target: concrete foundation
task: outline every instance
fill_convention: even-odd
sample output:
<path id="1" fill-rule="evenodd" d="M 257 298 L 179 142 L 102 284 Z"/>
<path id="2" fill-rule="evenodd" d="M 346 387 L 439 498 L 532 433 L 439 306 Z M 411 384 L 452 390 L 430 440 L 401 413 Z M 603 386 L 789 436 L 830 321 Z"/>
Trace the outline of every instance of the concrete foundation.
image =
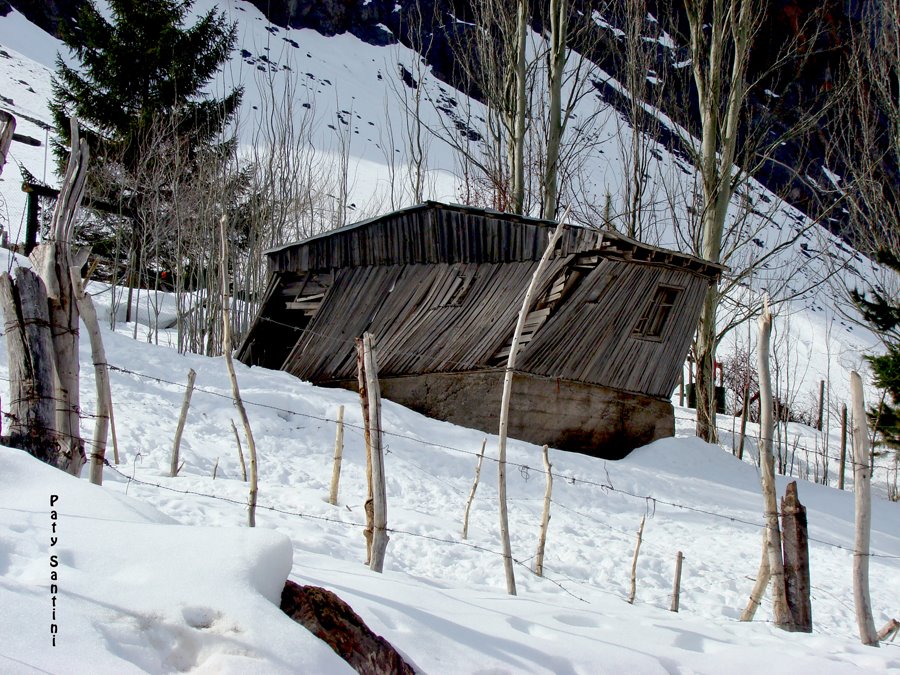
<path id="1" fill-rule="evenodd" d="M 674 436 L 674 409 L 669 401 L 578 382 L 538 377 L 516 372 L 513 383 L 508 434 L 511 438 L 608 459 L 621 459 L 635 448 L 661 438 Z M 460 373 L 445 373 L 379 378 L 383 397 L 429 416 L 493 434 L 499 433 L 499 412 L 503 382 L 503 370 Z M 342 386 L 356 390 L 356 382 L 319 383 Z"/>

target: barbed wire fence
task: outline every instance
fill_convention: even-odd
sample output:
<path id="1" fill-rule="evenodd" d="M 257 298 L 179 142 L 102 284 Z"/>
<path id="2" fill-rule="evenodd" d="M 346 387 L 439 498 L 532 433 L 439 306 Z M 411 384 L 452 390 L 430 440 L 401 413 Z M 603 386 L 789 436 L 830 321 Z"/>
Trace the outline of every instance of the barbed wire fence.
<path id="1" fill-rule="evenodd" d="M 606 481 L 599 481 L 564 472 L 550 471 L 552 477 L 573 486 L 580 486 L 644 502 L 646 511 L 655 515 L 659 506 L 690 512 L 740 525 L 763 529 L 767 527 L 765 523 L 673 501 L 648 494 L 641 494 L 615 486 L 607 473 Z M 625 594 L 598 587 L 583 579 L 576 579 L 545 563 L 543 568 L 555 576 L 550 577 L 545 574 L 542 578 L 570 596 L 582 602 L 589 603 L 564 584 L 571 584 L 589 588 L 593 591 L 625 599 Z M 105 466 L 126 481 L 147 487 L 216 500 L 242 507 L 247 507 L 247 501 L 224 496 L 179 489 L 124 474 L 114 465 L 105 460 Z M 397 528 L 387 528 L 390 534 L 427 540 L 445 545 L 460 546 L 488 555 L 503 557 L 502 552 L 483 545 L 457 539 L 414 532 Z M 258 509 L 288 516 L 318 521 L 331 525 L 363 529 L 365 524 L 296 511 L 285 510 L 272 505 L 258 504 Z M 478 453 L 468 449 L 430 441 L 408 434 L 384 430 L 383 435 L 408 442 L 477 458 Z M 317 415 L 244 398 L 245 405 L 317 421 L 322 424 L 337 424 L 338 420 L 325 415 Z M 110 371 L 186 390 L 188 385 L 158 376 L 107 363 Z M 634 533 L 620 529 L 553 499 L 552 503 L 582 518 L 601 525 L 624 536 L 633 537 Z M 518 470 L 527 481 L 531 475 L 546 476 L 544 468 L 508 461 L 507 465 Z M 405 458 L 403 460 L 415 469 L 462 495 L 465 491 L 428 471 L 425 467 Z M 808 537 L 810 541 L 826 547 L 854 554 L 852 547 L 815 537 Z M 195 393 L 233 401 L 231 394 L 203 387 L 194 386 Z M 872 552 L 867 555 L 874 559 L 899 560 L 900 555 Z M 530 572 L 530 558 L 513 558 L 514 564 Z M 365 427 L 344 420 L 343 425 L 361 436 Z M 813 586 L 815 591 L 829 595 L 849 609 L 849 606 L 828 590 Z M 724 577 L 728 581 L 745 583 L 752 578 L 744 576 Z M 83 419 L 95 419 L 96 415 L 79 410 L 78 414 Z M 497 463 L 497 458 L 485 454 L 484 459 Z M 733 433 L 733 429 L 719 427 L 720 431 Z M 91 440 L 81 439 L 86 446 L 92 446 Z M 393 452 L 388 445 L 385 453 L 389 455 Z M 694 421 L 689 418 L 679 417 L 683 421 Z M 2 381 L 10 382 L 8 378 L 0 377 Z"/>

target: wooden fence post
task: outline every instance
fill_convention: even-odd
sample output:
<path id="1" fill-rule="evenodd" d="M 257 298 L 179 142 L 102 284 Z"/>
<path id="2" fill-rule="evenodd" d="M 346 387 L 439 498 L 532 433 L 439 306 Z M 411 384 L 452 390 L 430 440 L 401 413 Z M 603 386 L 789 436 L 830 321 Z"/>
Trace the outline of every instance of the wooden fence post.
<path id="1" fill-rule="evenodd" d="M 845 490 L 845 470 L 846 460 L 847 438 L 847 405 L 844 403 L 841 410 L 841 442 L 839 476 L 839 490 Z"/>
<path id="2" fill-rule="evenodd" d="M 506 452 L 509 406 L 517 354 L 526 318 L 529 312 L 532 298 L 543 270 L 554 252 L 556 245 L 564 230 L 564 224 L 569 212 L 568 208 L 558 223 L 527 287 L 512 338 L 505 371 L 501 400 L 498 448 L 498 491 L 500 530 L 505 574 L 508 594 L 516 596 L 516 588 L 509 534 L 506 489 Z"/>
<path id="3" fill-rule="evenodd" d="M 634 552 L 631 573 L 631 578 L 630 591 L 628 599 L 628 604 L 633 604 L 636 596 L 636 570 L 640 548 L 642 541 L 642 535 L 645 523 L 646 515 L 642 516 L 637 534 L 637 539 Z"/>
<path id="4" fill-rule="evenodd" d="M 470 509 L 474 499 L 478 485 L 486 446 L 487 438 L 484 437 L 478 457 L 473 485 L 466 503 L 462 533 L 462 539 L 467 540 Z"/>
<path id="5" fill-rule="evenodd" d="M 772 449 L 773 429 L 775 425 L 773 418 L 773 399 L 769 359 L 772 319 L 767 296 L 764 301 L 764 308 L 759 320 L 758 359 L 760 399 L 761 403 L 760 430 L 761 435 L 760 448 L 760 471 L 761 489 L 764 501 L 764 514 L 767 526 L 762 535 L 767 544 L 768 556 L 768 569 L 770 577 L 774 622 L 779 628 L 790 629 L 791 618 L 785 595 L 784 568 L 777 500 L 775 491 L 774 460 Z"/>
<path id="6" fill-rule="evenodd" d="M 55 435 L 56 424 L 54 398 L 52 341 L 50 334 L 49 311 L 44 285 L 38 276 L 29 269 L 20 267 L 16 271 L 16 284 L 7 272 L 0 274 L 0 305 L 3 310 L 10 378 L 10 413 L 9 446 L 20 448 L 44 462 L 58 467 L 58 451 Z"/>
<path id="7" fill-rule="evenodd" d="M 672 599 L 670 611 L 675 612 L 679 612 L 680 600 L 680 589 L 682 570 L 682 565 L 684 557 L 682 551 L 678 551 L 676 555 L 676 561 Z"/>
<path id="8" fill-rule="evenodd" d="M 220 257 L 223 331 L 223 353 L 231 384 L 233 400 L 241 419 L 247 441 L 250 464 L 250 479 L 248 505 L 248 527 L 255 527 L 256 521 L 256 511 L 258 496 L 258 466 L 256 446 L 248 416 L 240 394 L 239 385 L 233 363 L 232 352 L 232 342 L 231 319 L 228 295 L 227 270 L 228 252 L 228 236 L 227 219 L 224 214 L 220 219 L 220 236 L 221 244 Z"/>
<path id="9" fill-rule="evenodd" d="M 550 510 L 552 487 L 552 468 L 549 460 L 548 449 L 548 445 L 544 444 L 542 451 L 543 463 L 546 476 L 546 485 L 539 540 L 535 560 L 535 574 L 540 577 L 543 572 L 543 562 L 546 538 L 550 517 Z"/>
<path id="10" fill-rule="evenodd" d="M 6 111 L 0 110 L 0 175 L 6 162 L 7 154 L 13 138 L 16 126 L 16 118 Z"/>
<path id="11" fill-rule="evenodd" d="M 369 413 L 370 405 L 368 394 L 363 338 L 355 338 L 357 362 L 358 386 L 364 430 L 365 453 L 366 459 L 366 474 L 367 494 L 364 506 L 364 511 L 366 519 L 366 526 L 364 530 L 364 535 L 366 543 L 366 565 L 371 565 L 372 556 L 372 541 L 374 526 L 372 471 L 372 453 L 370 419 Z"/>
<path id="12" fill-rule="evenodd" d="M 878 633 L 877 638 L 878 636 L 879 641 L 886 641 L 889 637 L 892 642 L 900 630 L 900 622 L 896 619 L 890 619 Z"/>
<path id="13" fill-rule="evenodd" d="M 170 477 L 176 477 L 179 470 L 179 460 L 180 444 L 189 408 L 196 377 L 196 373 L 193 369 L 189 369 L 187 387 L 184 396 L 180 414 L 177 424 L 173 445 L 171 458 L 170 473 Z"/>
<path id="14" fill-rule="evenodd" d="M 338 410 L 336 435 L 333 462 L 333 469 L 329 497 L 329 503 L 333 505 L 337 505 L 337 500 L 342 460 L 343 446 L 343 427 L 344 405 L 340 405 Z"/>
<path id="15" fill-rule="evenodd" d="M 243 453 L 241 440 L 236 426 L 232 418 L 230 421 L 231 427 L 236 441 L 242 477 L 243 482 L 247 482 L 247 470 Z"/>
<path id="16" fill-rule="evenodd" d="M 376 354 L 371 333 L 364 333 L 363 339 L 366 382 L 369 398 L 370 433 L 372 445 L 373 528 L 371 561 L 370 566 L 373 571 L 382 572 L 385 554 L 389 538 L 386 531 L 387 523 L 387 510 L 382 441 L 380 387 L 378 381 L 378 370 Z"/>
<path id="17" fill-rule="evenodd" d="M 871 471 L 869 463 L 866 412 L 861 378 L 856 371 L 851 371 L 850 378 L 853 414 L 853 456 L 855 511 L 855 536 L 853 564 L 854 599 L 860 638 L 864 645 L 878 646 L 878 640 L 872 613 L 869 586 L 869 555 L 871 520 L 871 500 L 870 491 Z"/>
<path id="18" fill-rule="evenodd" d="M 805 507 L 799 502 L 796 480 L 787 485 L 785 496 L 781 499 L 782 525 L 782 535 L 784 558 L 785 584 L 787 603 L 793 619 L 793 630 L 801 632 L 812 632 L 807 516 Z"/>

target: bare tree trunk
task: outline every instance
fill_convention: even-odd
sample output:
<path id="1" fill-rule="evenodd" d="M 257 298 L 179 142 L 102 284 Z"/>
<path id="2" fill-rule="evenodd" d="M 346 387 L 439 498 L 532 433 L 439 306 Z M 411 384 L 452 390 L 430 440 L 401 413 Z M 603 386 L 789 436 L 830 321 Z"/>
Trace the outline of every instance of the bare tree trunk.
<path id="1" fill-rule="evenodd" d="M 737 149 L 739 120 L 746 96 L 746 71 L 752 37 L 761 14 L 755 0 L 684 0 L 689 25 L 691 61 L 701 120 L 701 135 L 699 153 L 693 158 L 702 182 L 700 255 L 705 259 L 717 263 L 721 260 L 723 236 L 727 211 L 735 186 L 734 165 Z M 701 313 L 695 346 L 697 361 L 697 435 L 710 442 L 717 441 L 714 387 L 714 366 L 716 345 L 716 318 L 719 301 L 718 289 L 710 286 Z"/>
<path id="2" fill-rule="evenodd" d="M 526 125 L 526 48 L 527 18 L 528 4 L 526 0 L 518 0 L 517 7 L 516 30 L 516 60 L 514 69 L 515 83 L 515 117 L 511 127 L 514 131 L 509 143 L 513 153 L 512 170 L 512 212 L 520 214 L 524 212 L 525 190 L 525 147 Z"/>
<path id="3" fill-rule="evenodd" d="M 871 522 L 871 470 L 868 459 L 868 443 L 865 404 L 861 378 L 855 370 L 850 375 L 853 416 L 853 437 L 854 441 L 853 454 L 855 513 L 855 535 L 853 565 L 854 598 L 860 638 L 863 644 L 877 647 L 879 643 L 872 613 L 869 586 L 869 557 Z"/>
<path id="4" fill-rule="evenodd" d="M 464 516 L 462 535 L 463 540 L 467 539 L 469 519 L 470 510 L 475 496 L 479 481 L 486 446 L 487 438 L 484 437 L 478 457 L 473 485 L 467 500 Z"/>
<path id="5" fill-rule="evenodd" d="M 790 628 L 792 622 L 786 599 L 782 550 L 775 486 L 774 459 L 772 453 L 773 413 L 771 377 L 769 367 L 769 352 L 772 318 L 766 301 L 759 323 L 760 324 L 758 351 L 761 409 L 760 476 L 765 510 L 766 530 L 765 539 L 767 544 L 774 620 L 776 625 L 782 628 Z"/>
<path id="6" fill-rule="evenodd" d="M 387 523 L 387 515 L 386 492 L 382 443 L 380 389 L 378 381 L 378 370 L 376 354 L 371 333 L 364 333 L 363 338 L 366 382 L 369 398 L 369 422 L 372 445 L 373 529 L 370 567 L 373 571 L 382 572 L 385 554 L 389 538 L 386 531 Z"/>
<path id="7" fill-rule="evenodd" d="M 839 478 L 838 488 L 843 491 L 845 487 L 845 472 L 846 460 L 847 438 L 847 408 L 846 404 L 842 404 L 841 415 L 841 444 L 840 455 Z"/>
<path id="8" fill-rule="evenodd" d="M 542 450 L 543 463 L 546 476 L 546 485 L 539 539 L 535 560 L 535 565 L 534 569 L 537 576 L 543 576 L 543 562 L 547 531 L 549 525 L 552 488 L 552 468 L 549 460 L 548 451 L 548 447 L 545 443 Z"/>
<path id="9" fill-rule="evenodd" d="M 563 232 L 565 220 L 568 216 L 568 209 L 552 234 L 548 245 L 533 275 L 525 294 L 514 332 L 505 372 L 501 403 L 498 449 L 498 489 L 500 529 L 507 586 L 507 592 L 511 595 L 516 595 L 516 588 L 509 536 L 506 491 L 506 448 L 509 406 L 516 359 L 526 317 L 531 307 L 531 301 L 542 272 L 553 253 L 557 243 Z"/>
<path id="10" fill-rule="evenodd" d="M 183 399 L 181 410 L 177 424 L 176 429 L 171 457 L 170 472 L 170 477 L 176 477 L 180 469 L 179 462 L 179 458 L 180 444 L 193 392 L 196 377 L 196 373 L 191 367 L 188 374 L 188 382 Z"/>
<path id="11" fill-rule="evenodd" d="M 248 450 L 250 458 L 250 482 L 248 506 L 248 523 L 249 527 L 255 527 L 256 521 L 255 517 L 258 493 L 258 468 L 256 447 L 249 420 L 244 406 L 241 397 L 232 357 L 232 342 L 227 277 L 228 246 L 227 241 L 227 218 L 223 215 L 220 220 L 221 252 L 220 257 L 223 330 L 224 356 L 231 384 L 233 399 L 241 419 L 248 445 Z"/>
<path id="12" fill-rule="evenodd" d="M 566 63 L 566 40 L 568 29 L 568 0 L 550 0 L 550 20 L 551 30 L 550 34 L 548 87 L 549 91 L 548 132 L 545 173 L 543 183 L 543 218 L 549 220 L 555 218 L 558 204 L 558 168 L 563 127 L 562 114 L 562 84 Z"/>

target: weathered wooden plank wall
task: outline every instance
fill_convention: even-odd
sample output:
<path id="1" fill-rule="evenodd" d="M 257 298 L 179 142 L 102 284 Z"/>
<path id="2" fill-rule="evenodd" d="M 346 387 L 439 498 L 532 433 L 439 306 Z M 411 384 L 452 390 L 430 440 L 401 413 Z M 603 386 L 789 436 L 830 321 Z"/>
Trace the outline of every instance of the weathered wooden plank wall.
<path id="1" fill-rule="evenodd" d="M 355 372 L 354 338 L 368 330 L 378 336 L 381 372 L 387 376 L 494 369 L 510 338 L 525 289 L 546 244 L 551 223 L 486 211 L 428 203 L 307 240 L 269 253 L 274 278 L 265 305 L 239 355 L 244 362 L 280 367 L 302 378 L 318 382 L 353 379 Z M 559 248 L 541 283 L 530 342 L 521 349 L 518 369 L 540 376 L 584 382 L 666 398 L 674 387 L 695 328 L 705 290 L 720 268 L 696 259 L 640 244 L 615 234 L 574 227 L 565 231 Z M 680 290 L 660 338 L 646 339 L 632 332 L 661 284 Z"/>

